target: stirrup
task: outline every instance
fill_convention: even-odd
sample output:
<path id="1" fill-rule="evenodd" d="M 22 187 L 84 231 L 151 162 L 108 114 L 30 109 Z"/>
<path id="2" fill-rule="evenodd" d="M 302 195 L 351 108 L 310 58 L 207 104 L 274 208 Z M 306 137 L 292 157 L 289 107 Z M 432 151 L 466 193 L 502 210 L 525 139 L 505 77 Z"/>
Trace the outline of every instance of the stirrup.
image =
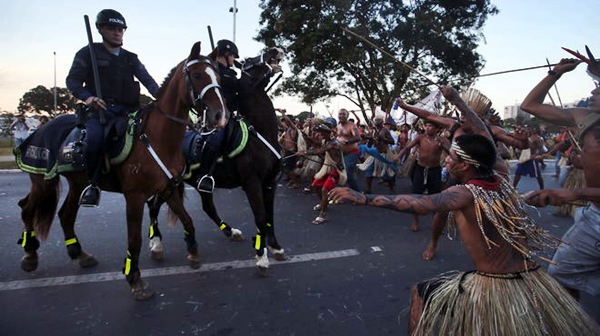
<path id="1" fill-rule="evenodd" d="M 200 192 L 211 193 L 213 193 L 212 192 L 214 188 L 215 182 L 213 177 L 208 175 L 203 175 L 198 181 L 196 189 Z"/>
<path id="2" fill-rule="evenodd" d="M 101 189 L 94 185 L 88 185 L 83 191 L 81 195 L 79 200 L 79 204 L 80 206 L 89 207 L 98 207 L 99 205 L 101 194 Z"/>

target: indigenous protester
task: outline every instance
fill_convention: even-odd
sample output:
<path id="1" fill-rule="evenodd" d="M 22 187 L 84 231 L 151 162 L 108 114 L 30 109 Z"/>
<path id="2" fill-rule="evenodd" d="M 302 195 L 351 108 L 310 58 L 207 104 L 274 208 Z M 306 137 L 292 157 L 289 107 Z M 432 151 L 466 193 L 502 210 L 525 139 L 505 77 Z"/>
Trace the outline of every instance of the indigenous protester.
<path id="1" fill-rule="evenodd" d="M 388 128 L 384 127 L 384 121 L 382 117 L 378 116 L 373 121 L 373 128 L 370 135 L 364 136 L 372 145 L 360 145 L 358 149 L 369 154 L 364 162 L 357 167 L 365 172 L 366 182 L 366 187 L 365 192 L 370 194 L 372 187 L 372 182 L 374 178 L 382 178 L 392 192 L 395 185 L 395 173 L 397 169 L 391 158 L 393 154 L 388 147 L 394 143 L 394 138 L 392 137 Z"/>
<path id="2" fill-rule="evenodd" d="M 303 157 L 299 157 L 299 165 L 301 167 L 297 170 L 301 183 L 306 183 L 303 181 L 308 181 L 308 185 L 304 184 L 303 193 L 312 193 L 311 183 L 315 175 L 321 167 L 324 159 L 318 155 L 305 156 Z M 313 118 L 306 118 L 303 129 L 299 132 L 298 151 L 306 151 L 309 149 L 318 147 L 321 145 L 322 139 L 318 132 L 312 131 L 315 127 L 325 122 L 323 119 Z M 299 141 L 303 138 L 303 142 Z"/>
<path id="3" fill-rule="evenodd" d="M 442 91 L 445 98 L 459 109 L 461 116 L 459 120 L 448 117 L 443 117 L 420 108 L 405 103 L 402 99 L 398 99 L 397 103 L 401 108 L 410 112 L 421 118 L 432 121 L 449 130 L 451 140 L 460 135 L 467 134 L 479 134 L 488 137 L 493 141 L 501 141 L 507 145 L 516 148 L 527 148 L 528 144 L 527 139 L 527 134 L 521 129 L 517 129 L 514 134 L 509 134 L 500 127 L 496 126 L 489 126 L 484 123 L 482 116 L 475 113 L 460 96 L 454 88 L 447 86 L 443 86 Z M 437 243 L 442 232 L 448 215 L 446 212 L 441 212 L 434 215 L 432 221 L 432 233 L 430 241 L 422 256 L 423 260 L 429 260 L 433 258 L 437 247 Z M 508 179 L 509 170 L 505 161 L 498 155 L 493 169 L 504 178 Z M 450 178 L 446 184 L 448 187 L 459 182 Z"/>
<path id="4" fill-rule="evenodd" d="M 356 125 L 348 120 L 349 116 L 349 111 L 343 108 L 338 111 L 338 120 L 337 129 L 337 140 L 342 147 L 344 164 L 346 168 L 348 186 L 356 191 L 360 191 L 355 174 L 355 169 L 359 160 L 360 151 L 358 145 L 362 140 Z"/>
<path id="5" fill-rule="evenodd" d="M 441 192 L 443 183 L 442 178 L 441 158 L 443 153 L 449 150 L 450 144 L 447 138 L 439 135 L 440 130 L 440 126 L 431 121 L 427 120 L 424 122 L 425 132 L 419 135 L 397 154 L 393 161 L 397 161 L 404 157 L 405 153 L 416 147 L 416 155 L 417 159 L 411 174 L 412 184 L 412 194 L 424 194 L 425 192 L 430 195 Z M 415 214 L 413 220 L 411 227 L 411 231 L 418 231 L 419 221 L 419 216 Z"/>
<path id="6" fill-rule="evenodd" d="M 42 127 L 47 123 L 49 122 L 49 117 L 44 115 L 39 118 L 39 120 L 40 122 L 37 128 L 41 128 Z"/>
<path id="7" fill-rule="evenodd" d="M 28 136 L 29 134 L 28 132 L 30 128 L 28 125 L 24 114 L 20 114 L 16 119 L 16 120 L 11 123 L 10 129 L 14 129 L 14 146 L 19 147 Z"/>
<path id="8" fill-rule="evenodd" d="M 600 88 L 596 87 L 591 93 L 590 104 L 586 107 L 562 108 L 542 103 L 549 91 L 561 76 L 575 69 L 582 62 L 572 59 L 562 59 L 532 90 L 523 101 L 521 108 L 525 111 L 535 116 L 555 124 L 570 126 L 577 126 L 576 139 L 581 147 L 581 160 L 585 181 L 587 187 L 581 189 L 543 190 L 532 193 L 527 198 L 530 203 L 542 206 L 549 204 L 560 205 L 577 200 L 588 202 L 587 206 L 578 209 L 575 216 L 574 225 L 562 236 L 565 243 L 558 248 L 553 258 L 557 264 L 549 266 L 549 273 L 555 277 L 561 284 L 567 288 L 574 297 L 579 297 L 580 290 L 586 291 L 593 295 L 600 295 L 600 249 L 598 248 L 600 240 L 600 199 L 596 196 L 600 187 L 600 112 Z M 600 65 L 588 50 L 589 58 L 581 57 L 588 65 L 588 74 L 596 81 L 600 81 Z"/>
<path id="9" fill-rule="evenodd" d="M 300 133 L 295 124 L 285 112 L 283 109 L 277 109 L 282 115 L 281 123 L 283 128 L 283 132 L 279 138 L 279 143 L 284 150 L 283 169 L 289 180 L 287 186 L 288 188 L 297 189 L 300 187 L 300 176 L 295 172 L 298 159 L 297 153 L 298 149 L 297 145 L 299 136 Z"/>
<path id="10" fill-rule="evenodd" d="M 337 185 L 343 185 L 347 179 L 347 173 L 344 167 L 343 155 L 340 144 L 332 135 L 332 129 L 324 123 L 315 127 L 314 130 L 322 138 L 322 145 L 306 152 L 300 152 L 297 154 L 301 156 L 310 155 L 320 155 L 324 154 L 324 161 L 322 167 L 315 175 L 312 185 L 315 190 L 315 194 L 319 197 L 320 201 L 313 209 L 320 212 L 318 216 L 311 223 L 318 225 L 327 222 L 328 192 Z"/>
<path id="11" fill-rule="evenodd" d="M 524 201 L 507 180 L 494 172 L 497 155 L 494 143 L 487 137 L 477 134 L 465 134 L 455 138 L 446 161 L 450 174 L 461 182 L 438 194 L 424 196 L 420 195 L 365 195 L 347 188 L 335 188 L 328 194 L 334 202 L 350 201 L 356 204 L 376 206 L 409 213 L 424 214 L 446 211 L 451 213 L 450 220 L 458 231 L 468 253 L 474 263 L 475 271 L 447 274 L 415 285 L 411 291 L 410 316 L 410 335 L 493 335 L 497 334 L 516 335 L 595 335 L 600 327 L 585 312 L 579 304 L 550 276 L 538 264 L 537 259 L 545 260 L 543 250 L 555 248 L 560 241 L 538 226 L 528 213 Z"/>
<path id="12" fill-rule="evenodd" d="M 522 150 L 516 169 L 513 181 L 513 185 L 516 189 L 522 176 L 527 176 L 536 178 L 540 189 L 544 189 L 544 181 L 542 175 L 540 162 L 544 161 L 538 158 L 544 154 L 544 142 L 541 136 L 539 126 L 535 125 L 528 128 L 529 138 L 528 137 L 529 148 Z"/>
<path id="13" fill-rule="evenodd" d="M 90 178 L 90 185 L 84 189 L 80 199 L 80 204 L 86 206 L 98 206 L 100 198 L 100 191 L 98 187 L 104 154 L 103 143 L 105 126 L 109 120 L 137 111 L 140 105 L 140 92 L 139 83 L 134 80 L 134 76 L 145 86 L 150 94 L 155 97 L 159 89 L 158 85 L 135 54 L 122 48 L 124 34 L 127 27 L 125 19 L 119 12 L 111 9 L 104 9 L 97 14 L 95 25 L 102 38 L 102 43 L 93 43 L 93 49 L 97 60 L 100 88 L 95 88 L 94 75 L 90 47 L 86 45 L 76 53 L 66 81 L 67 89 L 78 99 L 84 102 L 94 112 L 85 123 L 86 133 L 86 151 L 85 156 Z M 97 96 L 97 90 L 102 92 L 102 98 Z"/>

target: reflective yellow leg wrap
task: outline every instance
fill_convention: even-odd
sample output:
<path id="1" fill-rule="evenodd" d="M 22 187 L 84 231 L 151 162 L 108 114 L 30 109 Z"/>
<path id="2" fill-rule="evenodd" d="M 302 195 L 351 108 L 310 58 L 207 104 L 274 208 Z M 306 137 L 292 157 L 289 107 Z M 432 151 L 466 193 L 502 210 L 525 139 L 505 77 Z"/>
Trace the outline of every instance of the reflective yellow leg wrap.
<path id="1" fill-rule="evenodd" d="M 78 242 L 76 237 L 69 239 L 65 241 L 65 245 L 68 246 L 74 244 Z"/>
<path id="2" fill-rule="evenodd" d="M 154 237 L 155 233 L 154 229 L 154 225 L 150 225 L 149 230 L 149 237 L 150 239 Z"/>
<path id="3" fill-rule="evenodd" d="M 32 238 L 36 236 L 35 231 L 24 231 L 23 234 L 21 241 L 21 247 L 23 247 L 24 248 L 27 244 L 27 240 L 28 238 Z"/>
<path id="4" fill-rule="evenodd" d="M 268 227 L 272 227 L 272 224 L 270 223 L 266 223 L 267 228 Z"/>
<path id="5" fill-rule="evenodd" d="M 224 230 L 227 226 L 224 222 L 222 223 L 221 223 L 220 227 L 219 225 L 220 230 Z"/>
<path id="6" fill-rule="evenodd" d="M 258 233 L 256 236 L 255 243 L 255 250 L 259 250 L 261 247 L 261 237 Z"/>

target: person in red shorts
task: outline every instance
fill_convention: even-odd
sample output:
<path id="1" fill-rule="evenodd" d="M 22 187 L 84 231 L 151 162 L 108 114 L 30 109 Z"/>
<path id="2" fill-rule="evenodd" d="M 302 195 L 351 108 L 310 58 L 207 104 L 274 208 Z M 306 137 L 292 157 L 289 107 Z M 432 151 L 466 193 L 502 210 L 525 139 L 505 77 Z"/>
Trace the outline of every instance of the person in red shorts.
<path id="1" fill-rule="evenodd" d="M 324 155 L 324 161 L 322 167 L 315 175 L 311 185 L 321 202 L 312 209 L 320 212 L 318 216 L 311 223 L 318 225 L 327 222 L 328 192 L 333 189 L 336 185 L 342 185 L 347 181 L 347 176 L 344 164 L 343 157 L 342 148 L 338 140 L 332 136 L 332 129 L 326 124 L 321 124 L 312 129 L 319 135 L 322 140 L 322 145 L 305 152 L 298 152 L 298 156 L 311 155 Z"/>

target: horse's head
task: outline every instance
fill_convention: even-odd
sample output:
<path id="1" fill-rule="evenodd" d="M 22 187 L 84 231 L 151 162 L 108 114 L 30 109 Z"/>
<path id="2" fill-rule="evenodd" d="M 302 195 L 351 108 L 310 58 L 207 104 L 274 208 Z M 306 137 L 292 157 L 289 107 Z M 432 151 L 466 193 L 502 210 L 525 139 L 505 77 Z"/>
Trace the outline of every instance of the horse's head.
<path id="1" fill-rule="evenodd" d="M 254 85 L 263 84 L 265 87 L 268 83 L 268 79 L 278 72 L 282 71 L 281 67 L 279 63 L 283 59 L 284 51 L 280 48 L 273 47 L 255 57 L 246 59 L 243 63 L 242 68 L 242 76 L 248 76 Z"/>
<path id="2" fill-rule="evenodd" d="M 190 107 L 203 116 L 205 125 L 211 127 L 218 128 L 222 128 L 226 125 L 229 115 L 221 89 L 219 85 L 215 61 L 205 56 L 200 55 L 200 42 L 196 42 L 192 48 L 189 57 L 182 63 L 182 71 L 187 89 L 185 94 L 190 96 L 184 99 L 190 99 Z"/>

